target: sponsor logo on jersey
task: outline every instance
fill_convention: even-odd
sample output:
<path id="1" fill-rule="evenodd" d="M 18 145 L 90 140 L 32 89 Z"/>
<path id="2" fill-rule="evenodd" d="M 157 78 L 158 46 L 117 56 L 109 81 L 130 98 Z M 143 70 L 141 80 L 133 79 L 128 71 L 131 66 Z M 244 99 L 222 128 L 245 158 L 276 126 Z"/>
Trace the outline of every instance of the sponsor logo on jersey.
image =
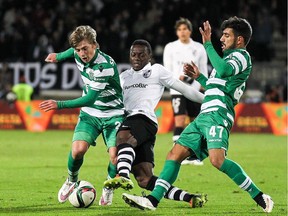
<path id="1" fill-rule="evenodd" d="M 124 89 L 137 88 L 145 88 L 149 85 L 148 84 L 138 83 L 136 84 L 135 84 L 128 86 L 124 86 Z"/>
<path id="2" fill-rule="evenodd" d="M 100 72 L 102 72 L 104 68 L 103 65 L 100 65 L 98 68 Z"/>
<path id="3" fill-rule="evenodd" d="M 146 78 L 150 77 L 151 73 L 151 70 L 147 70 L 149 71 L 145 71 L 143 74 L 143 77 Z"/>

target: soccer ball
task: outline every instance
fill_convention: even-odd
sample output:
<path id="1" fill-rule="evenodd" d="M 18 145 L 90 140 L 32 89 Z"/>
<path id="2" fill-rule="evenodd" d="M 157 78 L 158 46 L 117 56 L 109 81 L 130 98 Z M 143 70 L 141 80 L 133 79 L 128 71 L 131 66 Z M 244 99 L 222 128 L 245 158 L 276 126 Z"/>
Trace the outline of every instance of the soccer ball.
<path id="1" fill-rule="evenodd" d="M 82 180 L 80 181 L 78 181 L 75 188 L 69 197 L 69 201 L 74 207 L 79 208 L 87 208 L 92 205 L 94 201 L 96 198 L 96 190 L 93 185 L 90 182 Z"/>

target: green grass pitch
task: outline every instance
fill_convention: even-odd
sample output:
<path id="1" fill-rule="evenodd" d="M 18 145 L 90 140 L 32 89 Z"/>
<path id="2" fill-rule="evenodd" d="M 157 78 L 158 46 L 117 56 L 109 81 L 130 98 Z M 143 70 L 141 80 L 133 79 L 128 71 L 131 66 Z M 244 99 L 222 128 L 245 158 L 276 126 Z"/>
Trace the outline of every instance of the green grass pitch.
<path id="1" fill-rule="evenodd" d="M 189 191 L 207 193 L 209 201 L 203 208 L 190 209 L 187 203 L 168 200 L 163 199 L 154 213 L 131 208 L 121 199 L 122 189 L 115 190 L 113 205 L 104 207 L 97 204 L 101 193 L 101 188 L 107 174 L 106 170 L 108 158 L 102 139 L 97 140 L 97 146 L 89 149 L 80 172 L 79 178 L 91 182 L 97 190 L 97 199 L 89 209 L 79 209 L 72 207 L 68 201 L 63 204 L 57 202 L 57 193 L 67 176 L 67 158 L 71 143 L 73 131 L 49 131 L 41 133 L 34 133 L 15 130 L 17 131 L 0 131 L 0 215 L 49 215 L 53 216 L 68 215 L 104 215 L 108 216 L 135 215 L 191 215 L 236 216 L 265 215 L 261 208 L 257 206 L 247 193 L 242 191 L 224 174 L 212 167 L 207 159 L 204 162 L 204 166 L 198 166 L 186 165 L 181 167 L 180 173 L 174 185 Z M 229 158 L 239 163 L 255 183 L 266 193 L 272 196 L 275 203 L 274 211 L 270 215 L 287 215 L 287 136 L 282 136 L 247 134 L 232 134 L 230 138 Z M 160 174 L 167 152 L 172 146 L 171 138 L 172 133 L 158 135 L 155 150 L 155 156 L 156 166 L 154 171 L 156 175 Z M 130 193 L 140 195 L 143 190 L 136 186 Z"/>

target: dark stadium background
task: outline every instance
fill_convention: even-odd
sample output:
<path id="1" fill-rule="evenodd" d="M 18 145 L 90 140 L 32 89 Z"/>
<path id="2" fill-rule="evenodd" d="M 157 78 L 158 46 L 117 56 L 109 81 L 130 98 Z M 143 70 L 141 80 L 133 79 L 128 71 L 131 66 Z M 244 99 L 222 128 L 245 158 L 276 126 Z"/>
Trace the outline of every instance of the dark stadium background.
<path id="1" fill-rule="evenodd" d="M 0 66 L 4 63 L 17 63 L 38 62 L 43 63 L 47 53 L 63 51 L 69 47 L 67 39 L 70 32 L 78 25 L 90 25 L 96 29 L 101 50 L 111 55 L 118 64 L 128 63 L 128 53 L 131 42 L 136 39 L 141 38 L 150 41 L 154 52 L 154 60 L 162 64 L 162 54 L 165 44 L 176 39 L 174 28 L 175 21 L 181 17 L 189 18 L 193 25 L 193 39 L 201 43 L 201 37 L 198 28 L 205 20 L 209 20 L 213 29 L 213 43 L 217 51 L 221 54 L 219 39 L 221 35 L 219 28 L 223 20 L 235 15 L 245 18 L 250 21 L 254 31 L 251 41 L 247 48 L 252 57 L 254 65 L 253 71 L 247 86 L 246 102 L 254 102 L 265 101 L 265 93 L 276 86 L 282 95 L 284 101 L 287 101 L 287 0 L 203 0 L 199 1 L 193 0 L 155 0 L 151 1 L 143 0 L 134 1 L 130 0 L 89 0 L 85 1 L 77 0 L 0 0 L 0 7 Z M 8 82 L 13 85 L 15 81 L 13 72 L 5 71 L 0 67 L 0 89 L 4 92 Z M 39 87 L 37 85 L 35 97 L 39 96 Z"/>

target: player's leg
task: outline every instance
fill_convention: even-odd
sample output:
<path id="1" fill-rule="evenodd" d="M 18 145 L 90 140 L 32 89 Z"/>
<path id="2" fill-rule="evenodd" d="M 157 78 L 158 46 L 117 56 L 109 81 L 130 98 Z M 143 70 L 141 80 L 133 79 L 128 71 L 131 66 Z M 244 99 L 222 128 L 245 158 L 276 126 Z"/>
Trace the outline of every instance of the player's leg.
<path id="1" fill-rule="evenodd" d="M 161 173 L 160 173 L 159 177 L 156 181 L 155 186 L 151 194 L 146 197 L 135 196 L 123 193 L 122 197 L 126 203 L 133 207 L 138 207 L 136 208 L 144 209 L 155 210 L 158 204 L 167 192 L 176 179 L 180 170 L 181 162 L 184 159 L 190 154 L 189 150 L 185 147 L 178 145 L 180 144 L 175 144 L 172 149 L 168 154 L 163 168 Z"/>
<path id="2" fill-rule="evenodd" d="M 207 194 L 196 194 L 190 193 L 172 185 L 171 186 L 166 193 L 164 197 L 164 198 L 177 201 L 181 201 L 188 202 L 192 208 L 198 207 L 202 207 L 208 200 L 207 199 Z M 147 186 L 146 187 L 147 190 L 152 191 L 154 188 L 156 184 L 156 182 L 158 178 L 157 176 L 152 176 L 149 181 Z"/>
<path id="3" fill-rule="evenodd" d="M 103 128 L 102 134 L 104 142 L 108 150 L 107 150 L 109 154 L 110 159 L 108 165 L 107 172 L 108 170 L 107 180 L 115 178 L 117 173 L 116 165 L 117 161 L 116 137 L 117 131 L 123 120 L 123 116 L 116 116 L 112 118 L 106 118 L 100 119 L 103 121 L 103 125 L 105 125 Z M 99 200 L 99 205 L 105 206 L 107 205 L 111 205 L 113 200 L 114 190 L 106 187 L 103 187 L 101 196 Z"/>
<path id="4" fill-rule="evenodd" d="M 178 139 L 179 139 L 180 135 L 186 126 L 186 120 L 187 116 L 186 111 L 186 101 L 184 96 L 180 95 L 171 95 L 171 99 L 174 118 L 174 126 L 173 135 L 172 139 L 174 144 Z"/>
<path id="5" fill-rule="evenodd" d="M 62 203 L 66 201 L 73 190 L 78 179 L 79 171 L 83 163 L 85 153 L 86 153 L 90 145 L 96 146 L 95 140 L 98 136 L 100 132 L 97 127 L 101 127 L 100 123 L 99 123 L 97 118 L 91 116 L 83 112 L 80 112 L 80 117 L 74 131 L 72 148 L 69 154 L 68 159 L 68 177 L 60 189 L 58 193 L 58 201 Z M 91 127 L 93 124 L 94 128 Z"/>
<path id="6" fill-rule="evenodd" d="M 214 117 L 214 122 L 210 120 L 210 124 L 206 125 L 208 129 L 208 133 L 206 135 L 207 140 L 207 144 L 209 151 L 209 157 L 211 164 L 225 174 L 233 181 L 243 190 L 249 193 L 250 196 L 254 199 L 256 203 L 262 207 L 265 212 L 271 212 L 274 204 L 270 196 L 263 194 L 261 191 L 246 173 L 239 164 L 225 157 L 228 149 L 229 129 L 223 125 L 223 118 L 216 113 Z"/>
<path id="7" fill-rule="evenodd" d="M 117 134 L 117 148 L 118 152 L 117 159 L 117 171 L 119 176 L 115 177 L 114 179 L 105 181 L 104 184 L 105 186 L 115 188 L 121 187 L 124 189 L 128 190 L 133 187 L 133 183 L 130 179 L 130 174 L 133 163 L 138 154 L 135 151 L 136 148 L 146 142 L 146 140 L 151 140 L 151 136 L 154 143 L 157 130 L 156 124 L 150 120 L 150 119 L 143 115 L 133 115 L 135 116 L 128 117 L 121 125 Z"/>
<path id="8" fill-rule="evenodd" d="M 116 189 L 120 187 L 124 189 L 129 190 L 133 188 L 135 186 L 130 178 L 131 167 L 135 157 L 135 153 L 133 147 L 130 143 L 136 143 L 136 139 L 131 135 L 130 130 L 126 130 L 125 128 L 124 132 L 121 128 L 117 134 L 117 139 L 122 141 L 121 142 L 117 147 L 117 173 L 116 177 L 109 179 L 107 179 L 104 183 L 104 187 L 111 189 Z"/>
<path id="9" fill-rule="evenodd" d="M 152 191 L 156 184 L 158 177 L 153 175 L 154 161 L 154 140 L 153 142 L 154 137 L 151 137 L 147 142 L 135 148 L 136 157 L 133 164 L 132 172 L 137 182 L 140 187 Z M 206 200 L 206 196 L 199 194 L 192 194 L 185 191 L 172 185 L 167 192 L 164 197 L 171 200 L 188 202 L 193 207 L 199 207 L 203 205 Z"/>
<path id="10" fill-rule="evenodd" d="M 208 152 L 203 151 L 201 147 L 202 142 L 204 142 L 203 138 L 201 135 L 195 120 L 193 123 L 186 127 L 177 142 L 173 147 L 171 151 L 169 152 L 163 168 L 161 173 L 156 181 L 155 186 L 151 194 L 146 197 L 135 196 L 127 194 L 123 194 L 123 198 L 130 206 L 139 208 L 144 209 L 155 210 L 160 200 L 162 199 L 176 179 L 180 168 L 181 162 L 191 154 L 191 148 L 198 158 L 202 160 L 208 156 Z"/>
<path id="11" fill-rule="evenodd" d="M 193 122 L 196 117 L 197 117 L 200 112 L 201 106 L 201 104 L 196 102 L 191 101 L 185 98 L 186 102 L 186 108 L 189 118 L 189 122 Z M 189 157 L 182 161 L 181 165 L 194 165 L 199 166 L 204 165 L 203 161 L 201 161 L 197 158 L 195 154 L 194 155 L 190 155 Z"/>
<path id="12" fill-rule="evenodd" d="M 211 156 L 210 160 L 214 160 L 214 162 L 211 161 L 212 164 L 222 172 L 224 173 L 233 181 L 243 190 L 249 193 L 249 195 L 253 198 L 256 203 L 262 207 L 265 212 L 271 212 L 273 208 L 274 203 L 269 195 L 264 194 L 261 191 L 251 179 L 245 172 L 239 164 L 227 158 L 224 159 L 222 164 L 223 165 L 219 166 L 220 163 L 216 162 Z M 216 155 L 223 154 L 223 150 L 221 149 L 210 149 L 209 152 L 210 155 L 215 155 L 214 156 L 214 158 L 218 157 Z"/>
<path id="13" fill-rule="evenodd" d="M 78 178 L 79 170 L 83 163 L 83 157 L 89 147 L 89 145 L 87 142 L 79 140 L 75 140 L 72 145 L 72 149 L 69 154 L 68 159 L 68 177 L 60 189 L 58 193 L 58 201 L 61 203 L 65 202 L 68 198 L 69 196 L 72 192 L 77 182 Z"/>

